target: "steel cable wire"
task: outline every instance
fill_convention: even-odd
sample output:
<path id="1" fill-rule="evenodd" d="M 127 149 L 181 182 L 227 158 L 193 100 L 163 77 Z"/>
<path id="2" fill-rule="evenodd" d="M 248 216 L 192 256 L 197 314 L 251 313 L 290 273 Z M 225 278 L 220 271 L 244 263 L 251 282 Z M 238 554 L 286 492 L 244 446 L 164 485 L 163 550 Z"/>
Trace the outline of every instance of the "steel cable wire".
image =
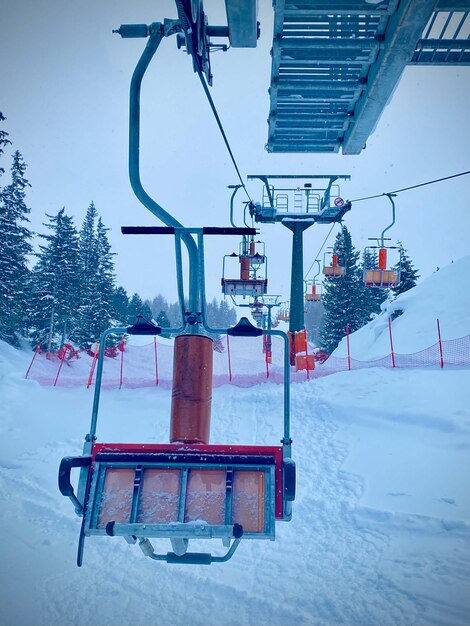
<path id="1" fill-rule="evenodd" d="M 447 180 L 470 174 L 470 170 L 445 177 L 410 186 L 405 188 L 370 196 L 352 200 L 350 201 L 351 203 L 374 199 L 385 196 L 391 194 L 396 194 L 424 186 L 433 184 Z"/>
<path id="2" fill-rule="evenodd" d="M 226 146 L 236 171 L 241 184 L 250 202 L 252 202 L 252 199 L 247 190 L 244 182 L 241 175 L 236 161 L 229 143 L 216 108 L 210 93 L 206 82 L 200 70 L 197 73 L 199 77 L 205 93 L 208 99 L 211 108 Z"/>

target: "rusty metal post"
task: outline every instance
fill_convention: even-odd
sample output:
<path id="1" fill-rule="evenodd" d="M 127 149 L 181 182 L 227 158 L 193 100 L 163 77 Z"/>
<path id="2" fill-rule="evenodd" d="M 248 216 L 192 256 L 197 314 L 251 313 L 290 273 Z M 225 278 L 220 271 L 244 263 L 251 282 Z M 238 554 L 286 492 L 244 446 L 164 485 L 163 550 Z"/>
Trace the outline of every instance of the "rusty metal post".
<path id="1" fill-rule="evenodd" d="M 208 443 L 210 435 L 213 363 L 213 342 L 211 338 L 200 335 L 181 335 L 175 338 L 174 349 L 173 380 L 170 431 L 170 442 L 197 443 Z"/>

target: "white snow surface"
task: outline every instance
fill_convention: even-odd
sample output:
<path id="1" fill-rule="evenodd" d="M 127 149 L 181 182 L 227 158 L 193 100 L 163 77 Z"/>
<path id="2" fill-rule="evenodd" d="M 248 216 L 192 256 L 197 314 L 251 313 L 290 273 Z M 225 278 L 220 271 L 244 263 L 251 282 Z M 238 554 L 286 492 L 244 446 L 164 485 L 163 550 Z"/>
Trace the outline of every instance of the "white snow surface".
<path id="1" fill-rule="evenodd" d="M 388 355 L 391 351 L 388 324 L 389 317 L 396 311 L 404 312 L 393 320 L 392 333 L 394 352 L 402 354 L 410 354 L 427 348 L 438 341 L 437 318 L 440 322 L 442 340 L 457 339 L 470 333 L 470 256 L 466 256 L 437 271 L 412 289 L 400 295 L 393 302 L 387 301 L 382 305 L 382 312 L 370 323 L 350 335 L 350 347 L 351 357 L 363 361 L 371 360 Z M 347 345 L 345 337 L 332 355 L 341 358 L 347 355 Z"/>
<path id="2" fill-rule="evenodd" d="M 88 537 L 83 567 L 76 568 L 75 559 L 80 522 L 69 500 L 60 495 L 57 486 L 57 469 L 62 456 L 80 454 L 91 412 L 92 389 L 47 387 L 23 378 L 32 354 L 0 344 L 0 490 L 1 534 L 0 625 L 5 626 L 249 626 L 418 625 L 467 626 L 470 622 L 470 368 L 385 369 L 379 368 L 344 372 L 291 386 L 293 454 L 297 464 L 298 484 L 292 522 L 276 524 L 276 542 L 244 540 L 230 562 L 208 566 L 182 566 L 153 562 L 120 538 Z M 469 334 L 470 297 L 463 285 L 470 271 L 469 257 L 444 268 L 387 307 L 384 313 L 350 338 L 357 358 L 368 359 L 388 353 L 383 327 L 392 308 L 402 307 L 405 313 L 393 322 L 398 351 L 409 353 L 435 343 L 435 317 L 439 317 L 445 339 Z M 277 444 L 282 434 L 282 386 L 270 382 L 243 389 L 226 385 L 213 390 L 212 443 Z M 170 398 L 168 389 L 104 389 L 97 432 L 99 441 L 167 442 Z M 219 541 L 203 543 L 203 550 L 224 551 Z M 155 541 L 158 550 L 167 552 L 169 544 Z"/>

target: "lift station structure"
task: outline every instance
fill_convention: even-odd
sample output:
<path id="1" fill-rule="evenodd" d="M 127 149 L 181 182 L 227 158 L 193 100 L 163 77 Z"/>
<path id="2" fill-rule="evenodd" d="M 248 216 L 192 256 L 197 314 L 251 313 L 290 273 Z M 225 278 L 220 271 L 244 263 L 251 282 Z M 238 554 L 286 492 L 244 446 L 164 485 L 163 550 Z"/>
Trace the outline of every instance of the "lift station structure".
<path id="1" fill-rule="evenodd" d="M 400 80 L 402 74 L 407 65 L 443 66 L 470 65 L 470 0 L 332 0 L 274 0 L 274 24 L 267 150 L 271 152 L 300 152 L 360 154 Z"/>

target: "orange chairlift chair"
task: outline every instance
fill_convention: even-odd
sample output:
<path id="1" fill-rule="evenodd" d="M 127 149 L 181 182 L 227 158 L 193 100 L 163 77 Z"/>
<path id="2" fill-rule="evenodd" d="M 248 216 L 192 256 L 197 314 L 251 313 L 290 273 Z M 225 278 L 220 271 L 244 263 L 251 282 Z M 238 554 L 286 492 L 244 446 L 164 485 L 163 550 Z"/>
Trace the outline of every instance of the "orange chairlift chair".
<path id="1" fill-rule="evenodd" d="M 384 229 L 380 238 L 371 238 L 379 244 L 376 246 L 367 246 L 364 251 L 364 262 L 363 279 L 366 286 L 380 288 L 389 288 L 396 287 L 400 281 L 402 257 L 403 252 L 401 246 L 386 246 L 384 235 L 387 230 L 392 227 L 395 222 L 395 205 L 393 199 L 393 194 L 383 194 L 388 197 L 392 205 L 392 223 Z M 398 264 L 393 268 L 389 268 L 387 262 L 387 254 L 390 249 L 398 252 Z M 375 267 L 368 267 L 370 260 L 373 260 Z"/>
<path id="2" fill-rule="evenodd" d="M 314 263 L 311 264 L 317 263 L 317 271 L 313 278 L 313 279 L 304 278 L 305 288 L 305 302 L 319 302 L 321 299 L 321 290 L 322 286 L 321 282 L 317 281 L 317 277 L 319 276 L 321 269 L 319 260 L 315 259 Z"/>
<path id="3" fill-rule="evenodd" d="M 338 254 L 334 252 L 325 252 L 324 257 L 323 270 L 323 274 L 328 278 L 334 278 L 343 277 L 345 274 L 345 267 L 340 264 L 340 260 Z"/>
<path id="4" fill-rule="evenodd" d="M 254 238 L 243 237 L 240 246 L 238 254 L 225 255 L 223 259 L 223 275 L 221 281 L 223 294 L 231 296 L 234 301 L 236 296 L 249 297 L 255 298 L 263 295 L 267 293 L 267 259 L 265 253 L 265 246 L 263 242 L 259 241 L 255 242 Z M 238 258 L 239 264 L 239 278 L 227 278 L 226 261 L 229 257 L 233 259 Z"/>
<path id="5" fill-rule="evenodd" d="M 242 235 L 244 244 L 253 240 L 256 230 L 248 228 L 184 228 L 178 220 L 160 206 L 143 188 L 140 175 L 140 96 L 142 79 L 162 39 L 182 30 L 193 59 L 193 68 L 211 80 L 208 52 L 210 46 L 203 11 L 188 12 L 189 1 L 178 3 L 179 21 L 168 20 L 150 25 L 123 25 L 116 31 L 124 38 L 142 37 L 149 39 L 130 80 L 129 175 L 132 187 L 138 200 L 167 227 L 122 227 L 123 234 L 173 235 L 175 240 L 178 296 L 182 326 L 164 331 L 176 335 L 174 342 L 174 363 L 169 443 L 143 443 L 103 442 L 98 440 L 97 429 L 106 340 L 111 334 L 158 335 L 163 330 L 140 317 L 133 326 L 109 329 L 102 333 L 91 420 L 81 456 L 62 458 L 58 478 L 60 492 L 70 499 L 82 520 L 78 544 L 77 565 L 82 566 L 85 537 L 122 537 L 130 544 L 138 544 L 145 556 L 157 561 L 186 564 L 208 564 L 226 561 L 231 558 L 242 539 L 275 539 L 275 522 L 291 519 L 295 488 L 295 465 L 291 458 L 289 364 L 289 339 L 282 331 L 257 329 L 245 317 L 230 329 L 214 329 L 207 324 L 205 290 L 203 235 Z M 283 435 L 279 446 L 256 445 L 210 444 L 210 433 L 213 343 L 210 333 L 249 337 L 277 334 L 284 342 Z M 228 551 L 216 556 L 209 552 L 188 552 L 188 542 L 196 539 L 220 539 Z M 244 262 L 241 275 L 238 291 L 248 295 L 265 290 L 265 280 L 247 274 Z M 239 256 L 248 257 L 249 268 L 265 265 L 264 254 L 258 254 L 249 247 Z M 188 299 L 184 292 L 182 244 L 187 250 L 189 262 Z M 171 542 L 172 552 L 156 553 L 151 539 L 167 539 Z M 79 468 L 78 487 L 72 481 L 72 471 Z"/>
<path id="6" fill-rule="evenodd" d="M 174 365 L 169 443 L 144 443 L 100 442 L 97 438 L 98 413 L 105 350 L 101 350 L 98 362 L 91 424 L 85 439 L 83 456 L 63 458 L 59 470 L 59 489 L 63 495 L 69 497 L 82 520 L 76 564 L 82 565 L 85 537 L 120 536 L 131 544 L 137 543 L 145 555 L 154 560 L 186 564 L 208 564 L 229 560 L 242 539 L 275 539 L 275 523 L 280 520 L 289 521 L 292 515 L 292 502 L 295 497 L 295 465 L 291 458 L 289 366 L 289 339 L 282 331 L 257 329 L 245 317 L 230 329 L 214 329 L 206 325 L 203 262 L 203 230 L 212 234 L 233 229 L 202 229 L 139 227 L 124 227 L 123 232 L 141 234 L 145 231 L 155 234 L 176 234 L 179 302 L 187 326 L 164 331 L 178 333 L 174 346 Z M 278 335 L 284 340 L 284 427 L 281 445 L 210 444 L 213 341 L 203 330 L 212 333 L 226 333 L 231 336 L 251 337 Z M 196 315 L 185 312 L 182 274 L 181 237 L 196 233 L 198 240 L 199 270 L 201 313 Z M 110 334 L 157 335 L 163 330 L 139 316 L 136 324 L 126 328 L 109 328 L 100 338 L 103 347 Z M 205 552 L 187 552 L 189 539 L 218 539 L 229 549 L 221 556 Z M 156 554 L 151 540 L 155 539 L 170 539 L 172 552 Z M 71 478 L 73 468 L 81 469 L 76 493 Z M 189 333 L 196 323 L 201 326 L 199 334 Z"/>
<path id="7" fill-rule="evenodd" d="M 305 283 L 306 286 L 305 297 L 306 302 L 317 302 L 321 300 L 321 295 L 320 290 L 321 286 L 313 279 L 311 280 L 306 280 Z"/>

